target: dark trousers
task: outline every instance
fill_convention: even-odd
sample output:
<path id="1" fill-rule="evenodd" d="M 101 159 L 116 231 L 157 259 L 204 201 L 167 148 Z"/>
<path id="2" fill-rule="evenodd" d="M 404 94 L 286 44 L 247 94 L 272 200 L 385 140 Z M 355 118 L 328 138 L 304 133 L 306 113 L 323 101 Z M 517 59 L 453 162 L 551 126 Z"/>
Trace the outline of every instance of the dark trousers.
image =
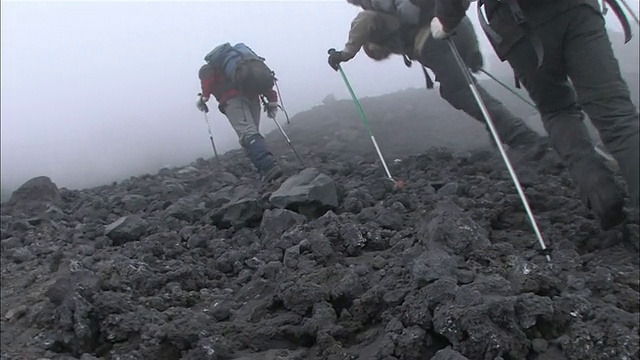
<path id="1" fill-rule="evenodd" d="M 525 37 L 515 44 L 505 57 L 537 106 L 553 146 L 567 165 L 575 182 L 583 192 L 600 191 L 589 187 L 596 182 L 590 179 L 608 171 L 594 151 L 592 142 L 584 124 L 582 110 L 589 116 L 607 149 L 617 161 L 628 187 L 632 206 L 638 208 L 639 154 L 639 114 L 631 100 L 628 87 L 621 75 L 618 63 L 614 55 L 606 32 L 602 15 L 590 6 L 584 5 L 575 7 L 563 12 L 533 30 L 534 34 L 541 40 L 544 51 L 543 65 L 538 69 L 536 56 L 530 41 Z"/>

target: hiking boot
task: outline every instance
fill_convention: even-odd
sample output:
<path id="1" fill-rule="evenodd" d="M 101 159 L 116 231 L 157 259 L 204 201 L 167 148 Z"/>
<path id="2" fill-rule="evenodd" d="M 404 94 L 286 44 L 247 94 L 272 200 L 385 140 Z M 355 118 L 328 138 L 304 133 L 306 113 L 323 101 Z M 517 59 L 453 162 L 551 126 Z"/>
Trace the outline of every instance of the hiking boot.
<path id="1" fill-rule="evenodd" d="M 282 175 L 282 171 L 276 161 L 274 157 L 268 149 L 263 137 L 259 135 L 257 135 L 251 138 L 246 149 L 249 158 L 256 168 L 261 180 L 268 182 Z"/>
<path id="2" fill-rule="evenodd" d="M 279 178 L 283 175 L 283 172 L 281 168 L 278 164 L 274 164 L 262 177 L 262 181 L 265 182 L 270 182 Z"/>
<path id="3" fill-rule="evenodd" d="M 604 174 L 598 174 L 597 173 L 586 175 L 586 179 L 582 179 L 583 187 L 583 194 L 587 207 L 600 223 L 600 227 L 604 230 L 608 230 L 620 224 L 626 220 L 626 216 L 624 212 L 624 194 L 621 188 L 615 182 L 612 175 Z"/>

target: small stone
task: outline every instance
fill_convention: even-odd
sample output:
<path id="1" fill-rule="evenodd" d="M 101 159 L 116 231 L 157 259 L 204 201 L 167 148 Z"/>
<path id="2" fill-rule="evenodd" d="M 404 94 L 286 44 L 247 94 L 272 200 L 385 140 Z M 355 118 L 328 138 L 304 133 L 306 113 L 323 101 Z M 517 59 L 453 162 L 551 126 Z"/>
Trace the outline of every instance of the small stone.
<path id="1" fill-rule="evenodd" d="M 456 195 L 458 191 L 459 185 L 457 182 L 452 182 L 446 184 L 436 192 L 442 196 L 447 196 Z"/>
<path id="2" fill-rule="evenodd" d="M 229 304 L 219 301 L 221 302 L 215 302 L 211 308 L 210 311 L 211 315 L 218 321 L 224 321 L 228 319 L 230 317 L 231 313 L 230 311 L 231 307 Z"/>
<path id="3" fill-rule="evenodd" d="M 283 261 L 284 266 L 294 269 L 297 268 L 298 263 L 298 259 L 300 255 L 300 245 L 295 245 L 285 250 Z"/>
<path id="4" fill-rule="evenodd" d="M 8 250 L 16 248 L 22 246 L 22 242 L 19 238 L 15 237 L 10 237 L 5 239 L 0 242 L 2 250 Z"/>
<path id="5" fill-rule="evenodd" d="M 108 246 L 111 246 L 113 243 L 111 239 L 105 236 L 98 236 L 94 241 L 94 246 L 95 250 L 99 250 Z"/>
<path id="6" fill-rule="evenodd" d="M 95 247 L 93 246 L 82 244 L 83 245 L 78 245 L 77 248 L 78 253 L 79 253 L 86 256 L 90 256 L 94 253 L 95 249 Z"/>
<path id="7" fill-rule="evenodd" d="M 531 343 L 532 350 L 539 354 L 546 352 L 548 348 L 548 344 L 546 340 L 539 338 L 532 340 Z"/>
<path id="8" fill-rule="evenodd" d="M 459 283 L 462 284 L 468 284 L 472 282 L 475 278 L 475 272 L 472 270 L 458 269 L 456 272 L 456 276 Z"/>
<path id="9" fill-rule="evenodd" d="M 203 248 L 207 246 L 207 239 L 201 236 L 197 235 L 193 235 L 188 238 L 188 239 L 187 243 L 189 248 L 192 249 L 199 248 Z"/>
<path id="10" fill-rule="evenodd" d="M 8 252 L 8 253 L 7 257 L 12 260 L 16 263 L 21 263 L 29 261 L 35 258 L 35 256 L 28 248 L 24 247 L 18 247 L 20 248 L 15 248 Z"/>
<path id="11" fill-rule="evenodd" d="M 380 256 L 375 256 L 373 260 L 372 261 L 372 267 L 377 270 L 384 268 L 387 263 L 387 260 Z"/>
<path id="12" fill-rule="evenodd" d="M 261 260 L 255 257 L 253 257 L 248 259 L 244 262 L 247 267 L 254 270 L 258 269 L 261 266 L 265 264 L 264 261 Z"/>
<path id="13" fill-rule="evenodd" d="M 5 320 L 9 321 L 13 319 L 18 319 L 25 315 L 28 311 L 28 309 L 26 305 L 19 305 L 19 306 L 8 311 L 5 315 Z"/>

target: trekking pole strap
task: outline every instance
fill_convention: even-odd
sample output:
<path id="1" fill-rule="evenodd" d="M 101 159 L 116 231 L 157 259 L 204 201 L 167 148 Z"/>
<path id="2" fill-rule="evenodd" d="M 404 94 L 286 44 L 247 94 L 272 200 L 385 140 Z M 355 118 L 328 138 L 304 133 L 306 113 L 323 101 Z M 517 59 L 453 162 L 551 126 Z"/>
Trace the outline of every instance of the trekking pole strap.
<path id="1" fill-rule="evenodd" d="M 532 102 L 525 98 L 507 85 L 498 79 L 493 75 L 484 69 L 481 68 L 480 71 L 489 77 L 500 85 L 507 90 L 522 100 L 527 104 L 537 110 L 537 109 L 536 105 Z"/>

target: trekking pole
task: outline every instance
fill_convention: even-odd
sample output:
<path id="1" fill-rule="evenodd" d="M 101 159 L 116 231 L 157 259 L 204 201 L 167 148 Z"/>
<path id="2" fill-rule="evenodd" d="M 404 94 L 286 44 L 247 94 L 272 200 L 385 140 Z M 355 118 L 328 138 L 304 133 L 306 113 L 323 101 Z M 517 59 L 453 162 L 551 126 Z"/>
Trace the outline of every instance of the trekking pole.
<path id="1" fill-rule="evenodd" d="M 273 120 L 290 147 L 304 168 L 305 167 L 306 167 L 303 161 L 295 149 L 286 133 L 274 116 Z M 266 105 L 267 103 L 266 99 L 263 97 L 261 97 L 263 104 Z"/>
<path id="2" fill-rule="evenodd" d="M 208 120 L 207 113 L 205 112 L 203 112 L 205 121 L 207 124 L 209 136 L 212 146 L 216 159 L 218 162 L 219 163 L 220 162 L 217 151 L 215 145 L 211 130 L 210 124 Z"/>
<path id="3" fill-rule="evenodd" d="M 485 69 L 481 68 L 480 71 L 495 81 L 500 85 L 513 94 L 532 107 L 537 110 L 537 108 L 535 104 L 522 96 L 522 95 L 518 93 L 507 85 L 485 70 Z"/>
<path id="4" fill-rule="evenodd" d="M 529 218 L 538 241 L 547 260 L 551 261 L 548 251 L 534 216 L 531 210 L 527 199 L 522 188 L 519 180 L 515 172 L 503 147 L 502 142 L 494 126 L 493 122 L 484 102 L 479 93 L 471 75 L 456 47 L 451 37 L 447 37 L 447 41 L 461 70 L 467 81 L 470 89 L 485 119 L 502 157 L 512 178 Z"/>
<path id="5" fill-rule="evenodd" d="M 390 172 L 379 147 L 367 120 L 362 107 L 349 82 L 341 66 L 338 64 L 338 69 L 350 93 L 358 111 L 361 117 L 363 123 L 368 132 L 379 157 L 382 163 L 388 178 L 395 183 L 398 188 L 402 188 L 405 184 L 400 180 L 396 181 L 392 176 Z M 331 48 L 328 52 L 330 55 L 337 50 Z"/>
<path id="6" fill-rule="evenodd" d="M 284 105 L 282 97 L 278 84 L 278 80 L 275 76 L 275 72 L 272 71 L 272 75 L 274 80 L 274 82 L 278 96 L 279 100 L 280 98 L 280 104 L 277 106 L 282 110 L 285 115 L 287 122 L 287 124 L 290 124 L 290 119 Z"/>
<path id="7" fill-rule="evenodd" d="M 635 13 L 626 0 L 621 0 L 621 1 L 623 5 L 627 10 L 633 18 L 638 25 L 640 25 L 640 21 L 638 17 L 635 14 Z"/>

